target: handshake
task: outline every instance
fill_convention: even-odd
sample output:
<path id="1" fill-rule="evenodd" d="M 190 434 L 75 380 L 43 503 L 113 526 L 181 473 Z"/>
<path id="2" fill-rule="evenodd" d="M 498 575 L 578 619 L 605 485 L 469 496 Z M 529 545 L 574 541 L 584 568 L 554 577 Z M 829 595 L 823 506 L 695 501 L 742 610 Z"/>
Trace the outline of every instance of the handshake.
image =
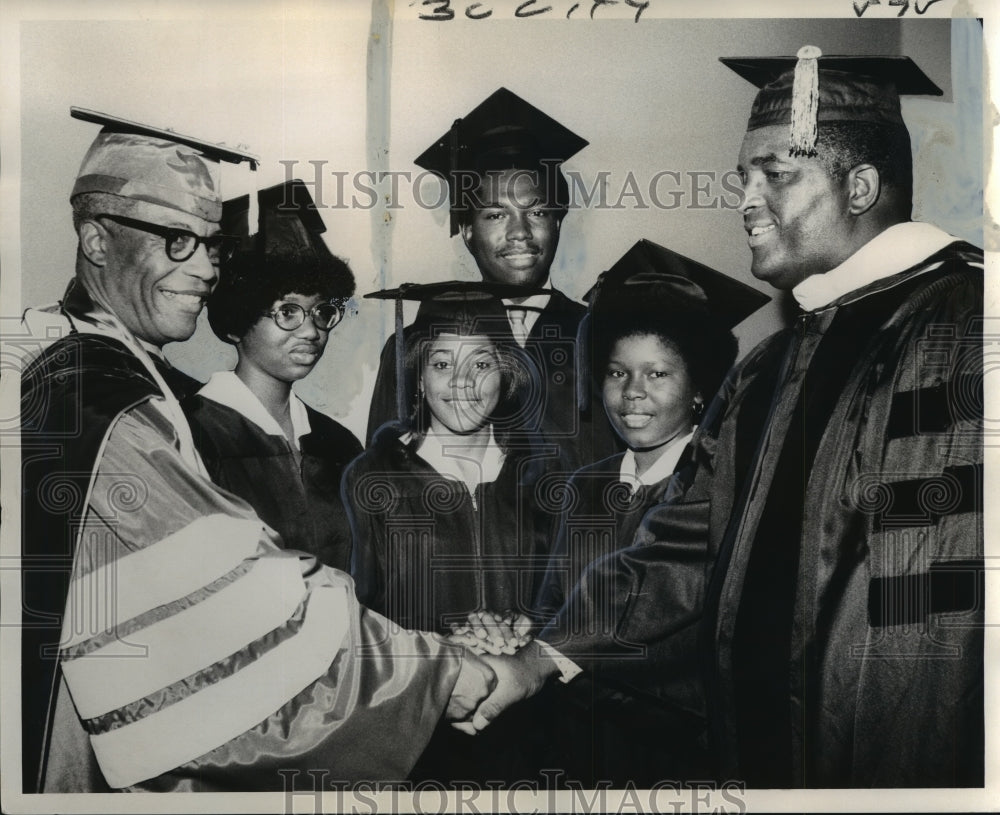
<path id="1" fill-rule="evenodd" d="M 449 643 L 463 646 L 466 650 L 459 676 L 453 689 L 445 715 L 456 729 L 471 735 L 481 731 L 507 707 L 538 692 L 551 674 L 558 672 L 555 663 L 533 639 L 531 633 L 532 622 L 526 615 L 509 613 L 503 615 L 485 611 L 469 613 L 465 624 L 452 624 L 452 633 L 445 638 Z"/>

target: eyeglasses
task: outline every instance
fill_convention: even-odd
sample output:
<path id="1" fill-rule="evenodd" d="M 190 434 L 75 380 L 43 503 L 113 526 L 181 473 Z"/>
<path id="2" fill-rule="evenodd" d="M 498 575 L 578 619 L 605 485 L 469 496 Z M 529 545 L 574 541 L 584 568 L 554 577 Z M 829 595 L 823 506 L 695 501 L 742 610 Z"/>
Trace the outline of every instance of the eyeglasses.
<path id="1" fill-rule="evenodd" d="M 294 303 L 283 303 L 272 311 L 264 312 L 263 316 L 270 316 L 279 328 L 286 331 L 294 331 L 304 324 L 307 313 L 303 307 Z M 337 325 L 344 317 L 344 308 L 334 303 L 327 302 L 318 304 L 311 309 L 308 313 L 317 329 L 328 331 Z"/>
<path id="2" fill-rule="evenodd" d="M 119 224 L 163 237 L 167 256 L 174 262 L 184 262 L 193 256 L 199 245 L 204 244 L 210 262 L 214 265 L 227 262 L 233 257 L 239 241 L 237 237 L 220 233 L 205 237 L 200 236 L 186 229 L 170 227 L 112 214 L 100 214 L 97 218 L 105 218 Z"/>

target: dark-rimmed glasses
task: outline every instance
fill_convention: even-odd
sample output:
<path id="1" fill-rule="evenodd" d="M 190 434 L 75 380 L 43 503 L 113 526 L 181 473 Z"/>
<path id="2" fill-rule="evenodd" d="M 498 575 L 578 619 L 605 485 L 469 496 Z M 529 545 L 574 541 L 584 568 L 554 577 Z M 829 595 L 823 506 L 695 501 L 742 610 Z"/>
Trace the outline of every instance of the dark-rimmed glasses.
<path id="1" fill-rule="evenodd" d="M 204 244 L 210 262 L 214 265 L 227 262 L 232 258 L 238 245 L 239 237 L 218 233 L 207 237 L 203 237 L 183 228 L 171 227 L 113 214 L 100 214 L 96 218 L 105 218 L 116 223 L 163 237 L 165 241 L 165 250 L 169 259 L 175 262 L 184 262 L 193 256 L 199 245 Z"/>
<path id="2" fill-rule="evenodd" d="M 264 312 L 263 316 L 270 316 L 279 328 L 286 331 L 292 331 L 298 329 L 305 321 L 307 311 L 301 306 L 294 303 L 283 303 L 272 311 Z M 313 307 L 308 313 L 317 329 L 328 331 L 334 327 L 343 319 L 344 309 L 336 303 L 324 302 Z"/>

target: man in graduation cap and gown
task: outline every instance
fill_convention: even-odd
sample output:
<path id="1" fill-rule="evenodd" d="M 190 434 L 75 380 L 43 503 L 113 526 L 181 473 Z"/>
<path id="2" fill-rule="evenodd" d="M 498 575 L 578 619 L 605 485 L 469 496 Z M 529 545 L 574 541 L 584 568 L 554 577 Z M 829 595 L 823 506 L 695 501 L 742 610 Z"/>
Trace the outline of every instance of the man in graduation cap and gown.
<path id="1" fill-rule="evenodd" d="M 808 46 L 797 59 L 725 61 L 759 87 L 739 159 L 746 190 L 741 209 L 753 257 L 752 274 L 795 297 L 801 311 L 791 326 L 766 340 L 735 368 L 692 439 L 694 467 L 678 496 L 647 513 L 633 546 L 593 565 L 540 637 L 581 668 L 610 646 L 645 645 L 663 680 L 682 679 L 693 631 L 699 637 L 708 716 L 720 779 L 743 779 L 751 787 L 977 787 L 984 782 L 982 252 L 928 224 L 911 221 L 912 158 L 898 94 L 938 91 L 907 58 L 825 58 Z M 566 679 L 573 670 L 531 645 L 508 663 L 496 691 L 474 717 L 479 727 L 562 668 Z M 615 597 L 613 638 L 594 636 L 567 621 L 598 619 L 600 591 Z"/>
<path id="2" fill-rule="evenodd" d="M 569 198 L 568 186 L 559 165 L 587 145 L 585 140 L 505 88 L 500 88 L 464 117 L 456 120 L 450 130 L 415 160 L 417 164 L 441 177 L 449 186 L 451 236 L 460 233 L 484 281 L 543 288 L 547 291 L 528 297 L 504 298 L 511 335 L 541 374 L 541 386 L 534 401 L 526 409 L 526 430 L 540 430 L 545 440 L 558 446 L 570 471 L 618 451 L 614 435 L 601 411 L 578 413 L 576 403 L 577 360 L 576 333 L 586 308 L 552 287 L 549 276 Z M 406 418 L 412 406 L 401 404 L 395 385 L 395 344 L 391 338 L 383 350 L 369 414 L 368 439 L 388 420 Z"/>
<path id="3" fill-rule="evenodd" d="M 295 551 L 280 551 L 275 534 L 237 497 L 214 486 L 207 476 L 168 378 L 160 347 L 189 337 L 233 242 L 220 233 L 219 161 L 254 161 L 254 157 L 160 130 L 74 108 L 73 116 L 105 125 L 86 155 L 71 197 L 78 240 L 76 275 L 58 306 L 26 312 L 25 327 L 40 351 L 22 376 L 23 570 L 22 690 L 23 789 L 32 792 L 282 790 L 291 771 L 322 770 L 335 782 L 405 778 L 443 712 L 460 718 L 493 681 L 488 667 L 428 634 L 390 630 L 386 619 L 357 605 L 350 578 Z"/>

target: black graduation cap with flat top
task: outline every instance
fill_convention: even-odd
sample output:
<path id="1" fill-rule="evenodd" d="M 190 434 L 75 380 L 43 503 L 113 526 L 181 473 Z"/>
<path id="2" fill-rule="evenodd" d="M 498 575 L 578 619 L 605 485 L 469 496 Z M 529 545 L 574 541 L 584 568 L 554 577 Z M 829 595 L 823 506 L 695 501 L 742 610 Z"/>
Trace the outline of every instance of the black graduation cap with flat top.
<path id="1" fill-rule="evenodd" d="M 772 298 L 754 288 L 708 266 L 646 239 L 640 239 L 610 269 L 600 275 L 597 281 L 584 297 L 588 304 L 588 311 L 580 325 L 577 342 L 580 349 L 590 349 L 595 327 L 605 320 L 627 320 L 641 312 L 670 320 L 670 314 L 678 311 L 704 313 L 706 321 L 713 321 L 731 329 L 768 303 Z M 588 371 L 580 370 L 578 378 L 578 397 L 581 410 L 587 407 L 590 395 Z M 586 366 L 589 354 L 581 353 L 577 357 Z"/>
<path id="2" fill-rule="evenodd" d="M 221 267 L 221 278 L 208 310 L 209 322 L 217 335 L 226 342 L 231 332 L 226 316 L 232 309 L 230 301 L 245 298 L 247 286 L 267 286 L 274 278 L 290 272 L 313 274 L 324 281 L 323 290 L 331 293 L 342 308 L 355 291 L 354 276 L 347 264 L 331 252 L 322 236 L 327 228 L 305 184 L 299 179 L 256 190 L 256 207 L 251 211 L 249 194 L 233 198 L 222 203 L 221 231 L 239 238 L 239 247 L 233 258 Z M 250 234 L 250 214 L 256 216 L 255 234 Z"/>
<path id="3" fill-rule="evenodd" d="M 421 338 L 430 338 L 439 333 L 452 333 L 457 330 L 464 334 L 479 333 L 491 336 L 511 337 L 503 299 L 522 298 L 544 293 L 548 290 L 540 288 L 483 281 L 458 281 L 454 280 L 422 284 L 405 283 L 396 288 L 373 292 L 363 295 L 367 299 L 395 300 L 395 363 L 397 415 L 402 422 L 408 417 L 409 394 L 413 391 L 414 383 L 407 381 L 405 368 L 406 350 L 410 343 Z M 403 301 L 418 301 L 420 305 L 416 318 L 411 325 L 404 327 Z"/>
<path id="4" fill-rule="evenodd" d="M 907 56 L 892 55 L 886 56 L 852 55 L 822 55 L 818 57 L 820 71 L 834 71 L 858 77 L 864 77 L 893 85 L 899 95 L 942 95 L 942 90 Z M 794 70 L 799 60 L 798 56 L 774 56 L 770 57 L 720 57 L 719 61 L 759 89 L 776 81 L 783 75 Z"/>
<path id="5" fill-rule="evenodd" d="M 666 299 L 677 302 L 680 306 L 707 308 L 727 326 L 733 328 L 770 301 L 770 297 L 754 288 L 708 266 L 646 239 L 640 239 L 609 270 L 601 274 L 595 284 L 584 297 L 593 312 L 609 308 L 612 302 L 624 299 L 635 301 L 652 297 L 659 301 Z"/>
<path id="6" fill-rule="evenodd" d="M 304 182 L 298 179 L 257 190 L 258 208 L 257 235 L 248 235 L 249 194 L 224 201 L 221 227 L 224 232 L 241 237 L 240 252 L 261 252 L 265 257 L 307 253 L 319 260 L 325 260 L 333 256 L 321 236 L 326 230 L 326 226 Z"/>
<path id="7" fill-rule="evenodd" d="M 537 171 L 543 179 L 553 179 L 558 188 L 551 191 L 562 205 L 566 203 L 565 179 L 558 169 L 559 165 L 588 145 L 587 141 L 571 131 L 555 119 L 502 86 L 462 118 L 456 118 L 450 129 L 414 160 L 417 165 L 436 174 L 448 184 L 451 204 L 451 235 L 458 234 L 458 213 L 469 207 L 474 177 L 510 169 Z"/>
<path id="8" fill-rule="evenodd" d="M 748 131 L 772 125 L 786 124 L 790 126 L 790 149 L 793 155 L 814 155 L 817 141 L 817 124 L 825 122 L 858 122 L 904 126 L 899 101 L 899 95 L 941 95 L 943 91 L 907 56 L 826 56 L 815 46 L 808 45 L 801 47 L 795 57 L 723 57 L 720 61 L 760 90 L 754 101 L 747 127 Z"/>

